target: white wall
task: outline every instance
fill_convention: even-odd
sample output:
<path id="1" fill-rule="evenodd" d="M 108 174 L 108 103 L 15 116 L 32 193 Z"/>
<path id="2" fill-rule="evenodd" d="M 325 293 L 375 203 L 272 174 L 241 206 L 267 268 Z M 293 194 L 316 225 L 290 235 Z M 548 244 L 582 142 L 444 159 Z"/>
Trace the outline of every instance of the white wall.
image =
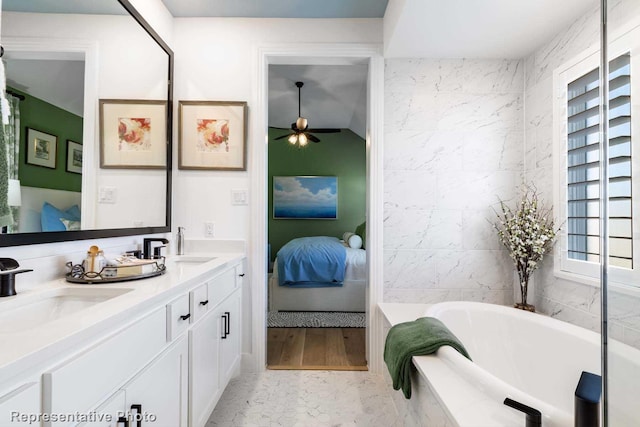
<path id="1" fill-rule="evenodd" d="M 376 43 L 381 42 L 381 19 L 326 20 L 203 18 L 176 18 L 174 30 L 174 48 L 179 53 L 176 57 L 176 71 L 175 94 L 176 105 L 175 116 L 178 117 L 178 100 L 248 101 L 249 130 L 254 127 L 250 124 L 254 119 L 252 110 L 255 104 L 256 88 L 257 47 L 275 43 L 312 43 L 361 42 Z M 249 239 L 249 206 L 231 206 L 231 190 L 238 189 L 248 190 L 251 171 L 243 172 L 197 171 L 178 170 L 176 165 L 174 193 L 174 226 L 186 226 L 186 238 L 204 238 L 204 222 L 210 221 L 215 223 L 215 239 Z M 249 132 L 247 145 L 264 143 Z M 174 137 L 176 148 L 174 156 L 177 160 L 178 125 Z"/>
<path id="2" fill-rule="evenodd" d="M 448 300 L 468 300 L 504 304 L 513 303 L 513 265 L 499 242 L 491 224 L 495 217 L 492 207 L 496 207 L 499 199 L 509 201 L 513 199 L 521 182 L 523 153 L 523 63 L 515 60 L 465 60 L 387 59 L 385 72 L 384 187 L 384 301 L 433 303 Z"/>
<path id="3" fill-rule="evenodd" d="M 599 7 L 577 20 L 566 31 L 559 34 L 525 60 L 525 176 L 527 181 L 534 183 L 549 204 L 553 201 L 553 99 L 553 72 L 559 66 L 574 58 L 590 47 L 598 47 L 600 42 L 600 11 Z M 536 306 L 541 312 L 595 331 L 600 331 L 600 291 L 597 287 L 554 277 L 552 256 L 548 257 L 534 277 L 536 289 Z M 640 348 L 640 297 L 633 297 L 612 291 L 609 296 L 609 312 L 610 336 Z M 609 26 L 610 34 L 627 21 L 640 17 L 640 3 L 636 0 L 617 0 L 609 2 Z"/>

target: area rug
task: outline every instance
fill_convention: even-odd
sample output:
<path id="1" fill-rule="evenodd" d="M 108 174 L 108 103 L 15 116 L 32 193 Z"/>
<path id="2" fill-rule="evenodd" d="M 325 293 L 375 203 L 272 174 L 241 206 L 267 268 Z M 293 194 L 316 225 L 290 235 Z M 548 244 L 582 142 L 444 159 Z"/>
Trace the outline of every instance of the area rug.
<path id="1" fill-rule="evenodd" d="M 297 312 L 277 311 L 268 313 L 268 327 L 281 328 L 363 328 L 366 326 L 365 313 L 339 312 Z"/>

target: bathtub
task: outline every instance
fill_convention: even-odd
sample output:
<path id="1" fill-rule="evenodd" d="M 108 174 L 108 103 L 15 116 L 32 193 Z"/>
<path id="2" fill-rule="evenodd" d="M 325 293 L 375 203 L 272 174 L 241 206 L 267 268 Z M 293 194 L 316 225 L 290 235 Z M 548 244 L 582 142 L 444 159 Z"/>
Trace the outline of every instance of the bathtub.
<path id="1" fill-rule="evenodd" d="M 511 307 L 471 302 L 446 302 L 433 305 L 425 310 L 424 315 L 438 318 L 462 341 L 472 358 L 473 363 L 449 346 L 443 347 L 433 356 L 414 357 L 414 363 L 420 372 L 426 376 L 442 404 L 447 405 L 446 411 L 451 417 L 453 424 L 483 425 L 483 421 L 474 415 L 469 423 L 457 414 L 456 410 L 480 414 L 493 425 L 510 425 L 514 418 L 524 425 L 524 414 L 501 405 L 506 396 L 542 411 L 544 427 L 573 427 L 574 393 L 582 371 L 601 374 L 600 334 L 542 315 L 515 309 Z M 610 342 L 611 373 L 617 372 L 616 381 L 610 382 L 610 425 L 619 426 L 640 425 L 635 402 L 640 392 L 640 351 L 617 342 Z M 443 369 L 456 375 L 455 379 L 436 371 Z M 455 390 L 465 382 L 472 390 Z M 467 395 L 467 403 L 459 401 L 462 395 Z M 473 389 L 478 392 L 473 398 Z"/>

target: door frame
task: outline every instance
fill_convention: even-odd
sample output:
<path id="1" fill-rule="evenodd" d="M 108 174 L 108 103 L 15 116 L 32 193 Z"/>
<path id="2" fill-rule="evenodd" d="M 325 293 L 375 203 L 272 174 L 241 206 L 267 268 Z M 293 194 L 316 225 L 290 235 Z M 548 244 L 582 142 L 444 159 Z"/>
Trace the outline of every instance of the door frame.
<path id="1" fill-rule="evenodd" d="M 367 258 L 368 280 L 366 308 L 367 329 L 366 340 L 366 353 L 370 373 L 381 373 L 383 364 L 382 355 L 382 320 L 376 304 L 382 302 L 383 288 L 382 263 L 383 201 L 383 130 L 384 62 L 381 44 L 351 43 L 318 44 L 307 43 L 303 44 L 273 44 L 256 47 L 254 74 L 255 90 L 253 126 L 251 130 L 250 173 L 250 236 L 248 248 L 251 278 L 252 344 L 253 372 L 263 372 L 266 368 L 267 258 L 267 210 L 268 178 L 267 171 L 268 117 L 268 65 L 275 64 L 368 64 L 366 149 L 367 175 Z"/>

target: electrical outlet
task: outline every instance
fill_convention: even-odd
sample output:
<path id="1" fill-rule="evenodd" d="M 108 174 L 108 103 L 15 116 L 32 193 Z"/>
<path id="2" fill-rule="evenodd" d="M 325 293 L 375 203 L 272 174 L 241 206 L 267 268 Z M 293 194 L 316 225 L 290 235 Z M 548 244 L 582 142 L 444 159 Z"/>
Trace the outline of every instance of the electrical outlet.
<path id="1" fill-rule="evenodd" d="M 205 222 L 205 237 L 212 238 L 214 237 L 214 222 Z"/>

